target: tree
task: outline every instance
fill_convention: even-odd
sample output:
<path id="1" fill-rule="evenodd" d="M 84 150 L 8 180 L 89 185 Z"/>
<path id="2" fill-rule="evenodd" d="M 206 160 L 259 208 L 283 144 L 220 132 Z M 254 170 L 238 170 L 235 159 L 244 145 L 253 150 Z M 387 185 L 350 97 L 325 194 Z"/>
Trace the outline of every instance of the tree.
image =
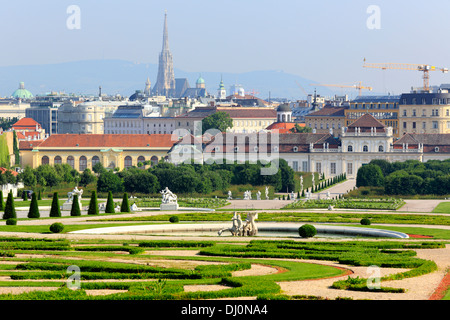
<path id="1" fill-rule="evenodd" d="M 28 214 L 28 218 L 39 218 L 40 216 L 37 197 L 35 192 L 33 192 L 32 195 L 31 201 Z"/>
<path id="2" fill-rule="evenodd" d="M 130 209 L 128 201 L 128 194 L 125 192 L 123 195 L 123 196 L 120 212 L 130 212 Z"/>
<path id="3" fill-rule="evenodd" d="M 107 201 L 105 209 L 105 213 L 115 213 L 114 203 L 113 196 L 111 191 L 109 191 L 108 194 Z"/>
<path id="4" fill-rule="evenodd" d="M 86 168 L 80 176 L 80 185 L 82 186 L 86 186 L 91 183 L 95 182 L 96 178 L 96 176 L 92 174 L 91 170 L 88 168 Z"/>
<path id="5" fill-rule="evenodd" d="M 8 219 L 12 218 L 15 219 L 17 218 L 15 208 L 13 195 L 11 190 L 8 194 L 7 200 L 5 206 L 4 214 L 3 215 L 3 219 Z"/>
<path id="6" fill-rule="evenodd" d="M 97 194 L 95 190 L 91 192 L 91 199 L 89 205 L 88 211 L 87 214 L 90 215 L 97 215 L 99 214 L 99 210 L 97 200 Z"/>
<path id="7" fill-rule="evenodd" d="M 220 132 L 224 132 L 228 129 L 233 127 L 233 121 L 228 113 L 227 113 L 223 111 L 218 111 L 213 114 L 206 117 L 202 120 L 202 134 L 204 134 L 207 130 L 212 129 L 216 129 L 220 131 Z"/>
<path id="8" fill-rule="evenodd" d="M 308 133 L 312 132 L 312 128 L 306 126 L 302 127 L 298 124 L 294 124 L 296 125 L 294 127 L 290 129 L 290 132 L 295 133 Z"/>
<path id="9" fill-rule="evenodd" d="M 35 187 L 37 183 L 37 179 L 35 174 L 33 170 L 30 166 L 26 166 L 23 171 L 23 172 L 19 174 L 20 179 L 21 179 L 25 186 L 31 187 Z"/>
<path id="10" fill-rule="evenodd" d="M 0 190 L 0 210 L 3 211 L 5 206 L 3 198 L 3 192 L 4 191 Z"/>
<path id="11" fill-rule="evenodd" d="M 74 194 L 76 195 L 73 195 L 73 201 L 71 209 L 70 216 L 81 216 L 81 214 L 80 207 L 78 199 L 78 195 Z"/>
<path id="12" fill-rule="evenodd" d="M 381 168 L 377 165 L 369 164 L 364 166 L 363 166 L 358 170 L 357 174 L 356 185 L 357 187 L 368 186 L 384 186 L 384 177 Z"/>
<path id="13" fill-rule="evenodd" d="M 156 176 L 150 172 L 146 170 L 132 168 L 127 170 L 124 174 L 123 179 L 123 184 L 125 192 L 134 193 L 141 193 L 152 194 L 157 192 L 160 188 L 158 180 Z"/>
<path id="14" fill-rule="evenodd" d="M 50 217 L 61 217 L 61 213 L 59 203 L 58 197 L 58 193 L 56 192 L 54 192 L 51 206 L 50 213 Z"/>
<path id="15" fill-rule="evenodd" d="M 41 190 L 39 190 L 38 195 L 37 201 L 38 200 L 42 200 L 41 194 Z"/>
<path id="16" fill-rule="evenodd" d="M 13 152 L 15 157 L 15 161 L 14 162 L 16 166 L 20 165 L 20 156 L 19 152 L 18 143 L 17 135 L 15 130 L 13 130 Z"/>
<path id="17" fill-rule="evenodd" d="M 121 178 L 117 175 L 112 172 L 112 171 L 107 170 L 105 171 L 100 173 L 100 174 L 97 181 L 97 192 L 106 192 L 110 191 L 114 193 L 121 192 L 123 191 L 123 182 Z"/>

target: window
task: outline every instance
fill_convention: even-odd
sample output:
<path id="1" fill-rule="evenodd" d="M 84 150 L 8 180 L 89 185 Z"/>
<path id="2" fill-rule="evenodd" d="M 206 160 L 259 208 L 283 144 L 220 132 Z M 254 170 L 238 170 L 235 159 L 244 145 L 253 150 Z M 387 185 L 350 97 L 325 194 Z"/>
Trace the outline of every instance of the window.
<path id="1" fill-rule="evenodd" d="M 331 175 L 335 175 L 336 173 L 336 162 L 335 164 L 334 162 L 330 164 L 330 173 Z"/>
<path id="2" fill-rule="evenodd" d="M 432 128 L 434 129 L 438 129 L 438 121 L 433 121 L 432 124 Z"/>
<path id="3" fill-rule="evenodd" d="M 353 173 L 353 164 L 352 162 L 348 162 L 347 165 L 347 173 L 348 175 L 352 175 Z"/>
<path id="4" fill-rule="evenodd" d="M 381 145 L 378 147 L 378 151 L 380 152 L 384 152 L 384 148 L 383 145 Z"/>
<path id="5" fill-rule="evenodd" d="M 94 167 L 98 162 L 99 164 L 100 160 L 98 156 L 93 156 L 91 162 L 92 160 L 92 167 Z"/>
<path id="6" fill-rule="evenodd" d="M 413 117 L 417 116 L 416 115 L 416 109 L 413 109 Z"/>
<path id="7" fill-rule="evenodd" d="M 426 129 L 426 122 L 422 122 L 422 129 Z"/>
<path id="8" fill-rule="evenodd" d="M 137 160 L 138 165 L 140 163 L 144 164 L 145 160 L 145 157 L 143 156 L 139 156 Z"/>
<path id="9" fill-rule="evenodd" d="M 368 152 L 369 150 L 367 145 L 364 145 L 363 148 L 363 152 Z"/>
<path id="10" fill-rule="evenodd" d="M 403 122 L 403 128 L 406 129 L 407 127 L 407 123 L 405 122 Z"/>
<path id="11" fill-rule="evenodd" d="M 74 163 L 75 165 L 74 161 L 74 157 L 72 156 L 68 156 L 67 159 L 67 164 L 69 164 L 72 168 L 73 170 L 74 168 Z"/>
<path id="12" fill-rule="evenodd" d="M 309 171 L 308 168 L 308 163 L 307 161 L 303 161 L 302 164 L 302 170 L 303 172 L 307 172 Z"/>
<path id="13" fill-rule="evenodd" d="M 81 156 L 79 159 L 79 169 L 80 171 L 84 171 L 87 167 L 87 158 L 85 156 Z"/>
<path id="14" fill-rule="evenodd" d="M 351 145 L 349 145 L 347 149 L 348 149 L 348 152 L 353 152 L 353 146 Z"/>
<path id="15" fill-rule="evenodd" d="M 131 156 L 127 156 L 125 157 L 124 166 L 126 168 L 130 168 L 132 165 L 132 160 Z"/>
<path id="16" fill-rule="evenodd" d="M 407 111 L 405 110 L 403 110 L 403 116 L 406 117 L 407 115 Z"/>
<path id="17" fill-rule="evenodd" d="M 41 160 L 41 163 L 42 165 L 49 164 L 49 160 L 48 156 L 43 156 Z"/>
<path id="18" fill-rule="evenodd" d="M 321 163 L 319 162 L 316 163 L 316 168 L 315 172 L 321 173 L 322 172 L 321 169 Z"/>
<path id="19" fill-rule="evenodd" d="M 447 121 L 447 129 L 450 129 L 450 121 Z"/>
<path id="20" fill-rule="evenodd" d="M 415 129 L 416 129 L 416 122 L 412 122 L 412 128 Z"/>
<path id="21" fill-rule="evenodd" d="M 156 156 L 152 156 L 151 159 L 151 165 L 154 166 L 158 164 L 158 158 Z"/>
<path id="22" fill-rule="evenodd" d="M 298 161 L 293 161 L 293 167 L 292 165 L 293 170 L 297 172 L 298 170 Z"/>

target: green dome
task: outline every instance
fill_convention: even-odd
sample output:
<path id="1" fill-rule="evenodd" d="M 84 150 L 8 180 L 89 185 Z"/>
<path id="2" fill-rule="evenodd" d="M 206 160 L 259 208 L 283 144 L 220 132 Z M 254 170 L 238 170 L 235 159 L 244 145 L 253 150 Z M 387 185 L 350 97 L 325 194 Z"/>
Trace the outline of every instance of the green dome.
<path id="1" fill-rule="evenodd" d="M 28 99 L 33 97 L 32 93 L 26 89 L 25 90 L 24 83 L 25 82 L 20 82 L 20 84 L 19 89 L 15 90 L 12 95 L 13 98 L 22 99 Z"/>
<path id="2" fill-rule="evenodd" d="M 195 83 L 200 84 L 204 84 L 205 82 L 205 80 L 200 76 L 197 80 L 197 82 Z"/>

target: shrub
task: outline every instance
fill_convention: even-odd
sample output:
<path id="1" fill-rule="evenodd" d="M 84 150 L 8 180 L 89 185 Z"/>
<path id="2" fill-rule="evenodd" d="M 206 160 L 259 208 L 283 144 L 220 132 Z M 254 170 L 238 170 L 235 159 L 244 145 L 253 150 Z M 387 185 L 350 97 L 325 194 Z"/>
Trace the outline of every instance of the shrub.
<path id="1" fill-rule="evenodd" d="M 59 233 L 63 231 L 64 227 L 65 226 L 61 223 L 56 222 L 58 223 L 53 223 L 50 227 L 50 231 L 53 233 Z"/>
<path id="2" fill-rule="evenodd" d="M 317 231 L 315 227 L 313 225 L 305 224 L 306 225 L 302 225 L 299 229 L 299 235 L 304 238 L 314 237 L 317 233 Z"/>
<path id="3" fill-rule="evenodd" d="M 78 199 L 78 195 L 74 195 L 73 198 L 72 202 L 73 201 L 71 210 L 70 215 L 73 216 L 80 216 L 81 214 L 80 207 Z"/>
<path id="4" fill-rule="evenodd" d="M 169 219 L 169 220 L 171 223 L 175 223 L 179 222 L 179 217 L 177 216 L 171 216 Z"/>
<path id="5" fill-rule="evenodd" d="M 54 192 L 52 201 L 50 213 L 50 217 L 61 217 L 61 213 L 59 203 L 58 197 L 58 193 L 56 192 Z"/>
<path id="6" fill-rule="evenodd" d="M 3 219 L 16 218 L 17 218 L 15 209 L 14 200 L 12 192 L 9 192 L 7 200 L 5 206 L 4 212 Z"/>
<path id="7" fill-rule="evenodd" d="M 17 224 L 17 220 L 13 218 L 10 218 L 6 220 L 6 225 L 15 225 Z"/>
<path id="8" fill-rule="evenodd" d="M 3 193 L 1 189 L 0 191 L 0 210 L 3 211 L 4 209 L 4 204 L 5 206 L 3 198 Z"/>
<path id="9" fill-rule="evenodd" d="M 105 209 L 105 213 L 115 213 L 114 204 L 113 196 L 111 191 L 109 191 L 108 194 L 107 201 Z"/>
<path id="10" fill-rule="evenodd" d="M 362 220 L 361 218 L 360 224 L 363 225 L 370 225 L 371 223 L 370 219 L 368 218 L 363 218 Z"/>
<path id="11" fill-rule="evenodd" d="M 130 212 L 130 208 L 128 200 L 128 195 L 126 192 L 123 194 L 123 198 L 121 206 L 120 212 Z"/>
<path id="12" fill-rule="evenodd" d="M 36 193 L 33 192 L 28 214 L 28 218 L 39 218 L 40 216 L 37 199 Z"/>
<path id="13" fill-rule="evenodd" d="M 95 189 L 91 194 L 91 199 L 89 205 L 88 211 L 87 214 L 90 215 L 97 215 L 99 214 L 99 210 L 97 202 L 97 195 Z"/>

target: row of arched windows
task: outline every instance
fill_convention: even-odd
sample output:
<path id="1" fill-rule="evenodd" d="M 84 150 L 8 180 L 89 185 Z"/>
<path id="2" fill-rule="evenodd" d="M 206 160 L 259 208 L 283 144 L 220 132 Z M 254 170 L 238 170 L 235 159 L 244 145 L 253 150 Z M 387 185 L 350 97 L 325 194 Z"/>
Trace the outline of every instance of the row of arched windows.
<path id="1" fill-rule="evenodd" d="M 86 156 L 80 156 L 79 161 L 79 171 L 84 171 L 88 166 L 88 161 Z M 124 167 L 129 168 L 133 166 L 133 161 L 131 156 L 126 156 L 124 160 Z M 75 158 L 72 156 L 67 156 L 66 163 L 70 165 L 75 170 Z M 101 159 L 97 156 L 93 156 L 91 160 L 91 164 L 93 168 Z M 49 164 L 50 160 L 48 156 L 43 156 L 41 159 L 41 165 Z M 54 164 L 62 164 L 62 160 L 61 156 L 54 156 Z M 150 160 L 152 165 L 156 165 L 158 163 L 158 159 L 156 156 L 152 156 Z M 137 163 L 144 163 L 146 160 L 144 156 L 139 156 L 137 159 Z"/>

